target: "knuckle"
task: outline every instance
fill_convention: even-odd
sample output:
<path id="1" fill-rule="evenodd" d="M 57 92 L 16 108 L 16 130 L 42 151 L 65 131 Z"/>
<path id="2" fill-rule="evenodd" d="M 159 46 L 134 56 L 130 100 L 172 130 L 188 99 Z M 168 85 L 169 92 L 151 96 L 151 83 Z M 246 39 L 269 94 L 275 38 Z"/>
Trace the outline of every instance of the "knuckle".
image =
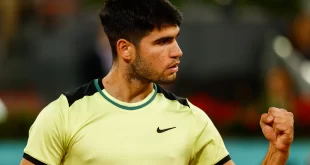
<path id="1" fill-rule="evenodd" d="M 289 123 L 291 127 L 294 127 L 294 120 L 293 120 Z"/>
<path id="2" fill-rule="evenodd" d="M 291 112 L 286 113 L 291 117 L 294 118 L 294 114 Z"/>
<path id="3" fill-rule="evenodd" d="M 260 121 L 265 121 L 267 119 L 268 115 L 268 114 L 265 113 L 261 115 Z"/>
<path id="4" fill-rule="evenodd" d="M 285 109 L 280 109 L 280 111 L 285 112 L 289 112 Z"/>
<path id="5" fill-rule="evenodd" d="M 268 112 L 272 112 L 271 113 L 275 111 L 275 108 L 274 107 L 270 107 L 268 111 Z"/>

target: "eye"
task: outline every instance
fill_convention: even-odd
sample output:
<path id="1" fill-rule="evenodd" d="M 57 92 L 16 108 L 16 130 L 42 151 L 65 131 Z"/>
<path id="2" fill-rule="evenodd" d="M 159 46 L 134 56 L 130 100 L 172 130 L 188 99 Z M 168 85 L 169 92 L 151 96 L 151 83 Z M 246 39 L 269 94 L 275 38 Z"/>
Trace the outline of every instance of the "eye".
<path id="1" fill-rule="evenodd" d="M 165 41 L 160 41 L 156 44 L 161 45 L 163 45 L 167 42 Z"/>
<path id="2" fill-rule="evenodd" d="M 160 45 L 164 45 L 168 44 L 172 42 L 172 39 L 165 39 L 158 41 L 157 44 Z"/>

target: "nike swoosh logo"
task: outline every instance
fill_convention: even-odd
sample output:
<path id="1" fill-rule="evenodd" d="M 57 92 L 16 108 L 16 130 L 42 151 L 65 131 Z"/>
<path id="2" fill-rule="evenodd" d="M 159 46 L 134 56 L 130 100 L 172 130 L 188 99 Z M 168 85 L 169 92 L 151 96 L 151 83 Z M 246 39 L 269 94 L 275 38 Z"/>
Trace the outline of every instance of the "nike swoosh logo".
<path id="1" fill-rule="evenodd" d="M 157 131 L 157 133 L 162 133 L 175 128 L 177 127 L 165 128 L 167 129 L 160 129 L 158 126 Z"/>

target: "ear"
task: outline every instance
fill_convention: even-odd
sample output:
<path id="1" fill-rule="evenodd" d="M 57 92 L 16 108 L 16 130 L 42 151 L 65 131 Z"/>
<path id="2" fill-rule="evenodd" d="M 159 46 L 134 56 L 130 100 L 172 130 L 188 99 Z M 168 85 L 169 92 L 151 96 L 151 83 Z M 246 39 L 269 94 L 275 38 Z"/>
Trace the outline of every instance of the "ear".
<path id="1" fill-rule="evenodd" d="M 117 41 L 117 50 L 119 57 L 120 58 L 126 61 L 131 61 L 133 58 L 132 48 L 133 46 L 130 42 L 124 39 L 121 39 Z"/>

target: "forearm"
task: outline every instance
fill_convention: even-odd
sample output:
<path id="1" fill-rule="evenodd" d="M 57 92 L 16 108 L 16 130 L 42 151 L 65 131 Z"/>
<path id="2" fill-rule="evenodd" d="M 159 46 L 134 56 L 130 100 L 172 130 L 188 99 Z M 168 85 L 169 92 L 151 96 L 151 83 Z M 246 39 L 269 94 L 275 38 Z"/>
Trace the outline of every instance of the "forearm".
<path id="1" fill-rule="evenodd" d="M 262 165 L 285 165 L 287 160 L 288 160 L 289 154 L 289 150 L 287 151 L 280 151 L 275 148 L 270 144 L 269 147 L 268 151 L 262 163 Z"/>

